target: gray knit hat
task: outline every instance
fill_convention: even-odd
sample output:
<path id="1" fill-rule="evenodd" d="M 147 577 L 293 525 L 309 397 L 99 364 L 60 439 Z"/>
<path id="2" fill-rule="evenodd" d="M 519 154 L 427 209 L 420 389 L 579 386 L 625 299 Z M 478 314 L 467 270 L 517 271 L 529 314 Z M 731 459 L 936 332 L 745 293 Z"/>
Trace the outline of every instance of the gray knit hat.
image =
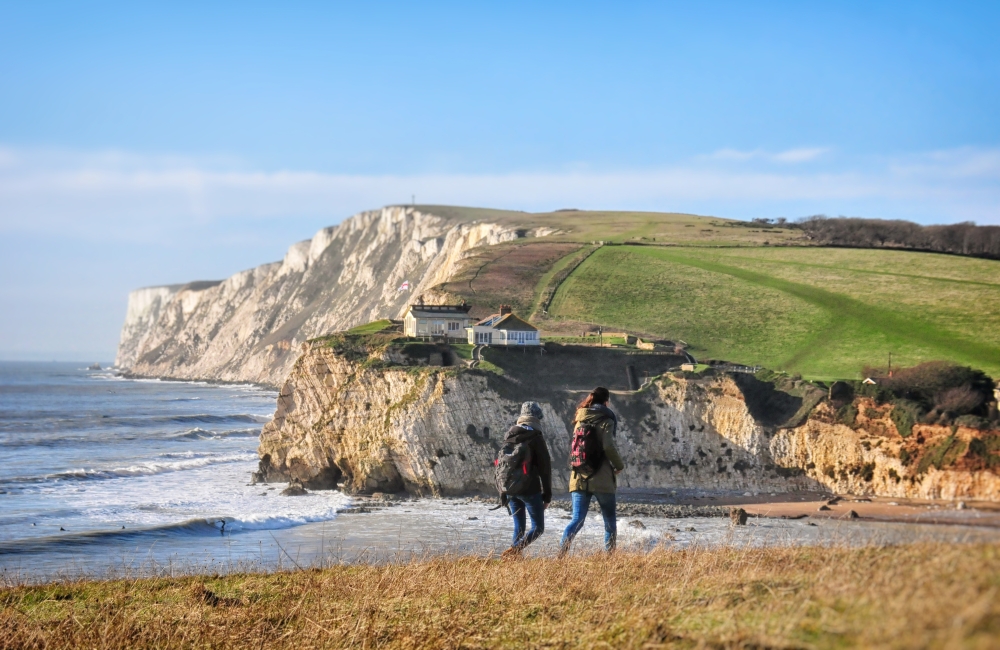
<path id="1" fill-rule="evenodd" d="M 523 402 L 520 414 L 523 418 L 528 416 L 537 418 L 539 420 L 543 418 L 543 413 L 541 408 L 537 402 Z"/>

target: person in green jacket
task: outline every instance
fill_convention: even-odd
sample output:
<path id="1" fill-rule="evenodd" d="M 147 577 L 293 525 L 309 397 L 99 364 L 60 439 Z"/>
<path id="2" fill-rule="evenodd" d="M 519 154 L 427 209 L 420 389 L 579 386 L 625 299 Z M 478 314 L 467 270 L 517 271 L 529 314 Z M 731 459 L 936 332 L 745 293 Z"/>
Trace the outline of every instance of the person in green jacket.
<path id="1" fill-rule="evenodd" d="M 574 419 L 576 426 L 582 423 L 590 424 L 600 433 L 604 452 L 599 469 L 587 479 L 572 469 L 569 487 L 572 500 L 572 519 L 563 534 L 559 554 L 560 558 L 568 553 L 573 539 L 583 526 L 592 498 L 596 498 L 601 509 L 605 530 L 605 547 L 608 552 L 615 550 L 617 533 L 616 518 L 616 498 L 617 476 L 625 467 L 614 442 L 617 425 L 617 415 L 607 406 L 610 396 L 609 389 L 597 386 L 579 406 Z"/>

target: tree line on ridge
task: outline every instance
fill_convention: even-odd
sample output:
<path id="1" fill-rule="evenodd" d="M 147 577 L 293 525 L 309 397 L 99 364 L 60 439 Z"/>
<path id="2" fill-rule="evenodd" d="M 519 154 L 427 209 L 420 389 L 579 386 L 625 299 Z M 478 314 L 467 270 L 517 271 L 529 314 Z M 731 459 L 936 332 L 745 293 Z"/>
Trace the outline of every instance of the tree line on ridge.
<path id="1" fill-rule="evenodd" d="M 789 222 L 785 219 L 754 219 L 754 225 L 775 225 L 802 230 L 809 239 L 820 245 L 862 248 L 890 248 L 916 250 L 995 259 L 1000 259 L 1000 226 L 983 226 L 970 222 L 926 226 L 903 220 L 888 220 L 848 217 L 831 218 L 823 215 L 816 215 L 794 222 Z"/>

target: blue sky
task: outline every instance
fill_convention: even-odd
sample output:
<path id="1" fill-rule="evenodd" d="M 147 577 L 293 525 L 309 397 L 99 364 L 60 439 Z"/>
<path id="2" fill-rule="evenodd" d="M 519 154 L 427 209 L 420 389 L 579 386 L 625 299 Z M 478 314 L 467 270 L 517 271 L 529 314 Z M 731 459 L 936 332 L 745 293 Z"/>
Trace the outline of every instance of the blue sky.
<path id="1" fill-rule="evenodd" d="M 0 319 L 0 358 L 108 358 L 113 355 L 128 290 L 139 286 L 215 278 L 280 257 L 287 246 L 360 210 L 407 201 L 543 210 L 565 207 L 684 211 L 738 218 L 840 214 L 945 222 L 1000 222 L 1000 3 L 667 3 L 275 3 L 1 3 L 0 12 L 0 299 L 8 308 Z"/>

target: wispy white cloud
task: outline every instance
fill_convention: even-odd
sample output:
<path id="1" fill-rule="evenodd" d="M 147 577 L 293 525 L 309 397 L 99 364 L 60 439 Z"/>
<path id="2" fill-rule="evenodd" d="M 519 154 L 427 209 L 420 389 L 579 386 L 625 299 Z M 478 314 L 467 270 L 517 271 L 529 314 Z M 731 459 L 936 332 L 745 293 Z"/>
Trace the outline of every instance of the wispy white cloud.
<path id="1" fill-rule="evenodd" d="M 733 149 L 722 149 L 706 156 L 699 157 L 701 160 L 712 161 L 741 162 L 759 161 L 775 163 L 793 164 L 809 162 L 818 159 L 831 149 L 823 147 L 813 147 L 811 148 L 796 148 L 778 152 L 770 152 L 760 149 L 748 151 L 744 151 Z"/>
<path id="2" fill-rule="evenodd" d="M 544 210 L 562 207 L 690 211 L 736 217 L 763 215 L 851 214 L 935 221 L 977 220 L 982 223 L 1000 223 L 1000 150 L 960 149 L 865 162 L 864 168 L 775 167 L 771 162 L 796 162 L 819 158 L 825 149 L 794 149 L 774 154 L 727 151 L 693 160 L 688 164 L 646 170 L 530 172 L 485 174 L 358 175 L 297 171 L 264 171 L 249 169 L 238 160 L 219 158 L 152 157 L 120 152 L 77 153 L 0 148 L 0 231 L 58 232 L 108 240 L 153 240 L 172 237 L 206 222 L 237 222 L 245 229 L 253 220 L 311 216 L 331 224 L 358 210 L 408 201 L 414 193 L 418 202 Z"/>
<path id="3" fill-rule="evenodd" d="M 941 179 L 980 179 L 992 182 L 1000 182 L 1000 149 L 991 149 L 962 148 L 950 150 L 937 151 L 911 156 L 905 159 L 893 161 L 888 168 L 893 174 L 908 177 L 924 177 L 930 180 Z"/>
<path id="4" fill-rule="evenodd" d="M 801 148 L 787 150 L 773 155 L 772 159 L 778 162 L 789 163 L 798 163 L 811 161 L 817 159 L 829 150 L 826 148 Z"/>
<path id="5" fill-rule="evenodd" d="M 700 160 L 730 161 L 743 162 L 748 161 L 762 154 L 759 150 L 751 151 L 742 151 L 728 148 L 719 150 L 710 154 L 704 155 L 699 157 Z"/>

